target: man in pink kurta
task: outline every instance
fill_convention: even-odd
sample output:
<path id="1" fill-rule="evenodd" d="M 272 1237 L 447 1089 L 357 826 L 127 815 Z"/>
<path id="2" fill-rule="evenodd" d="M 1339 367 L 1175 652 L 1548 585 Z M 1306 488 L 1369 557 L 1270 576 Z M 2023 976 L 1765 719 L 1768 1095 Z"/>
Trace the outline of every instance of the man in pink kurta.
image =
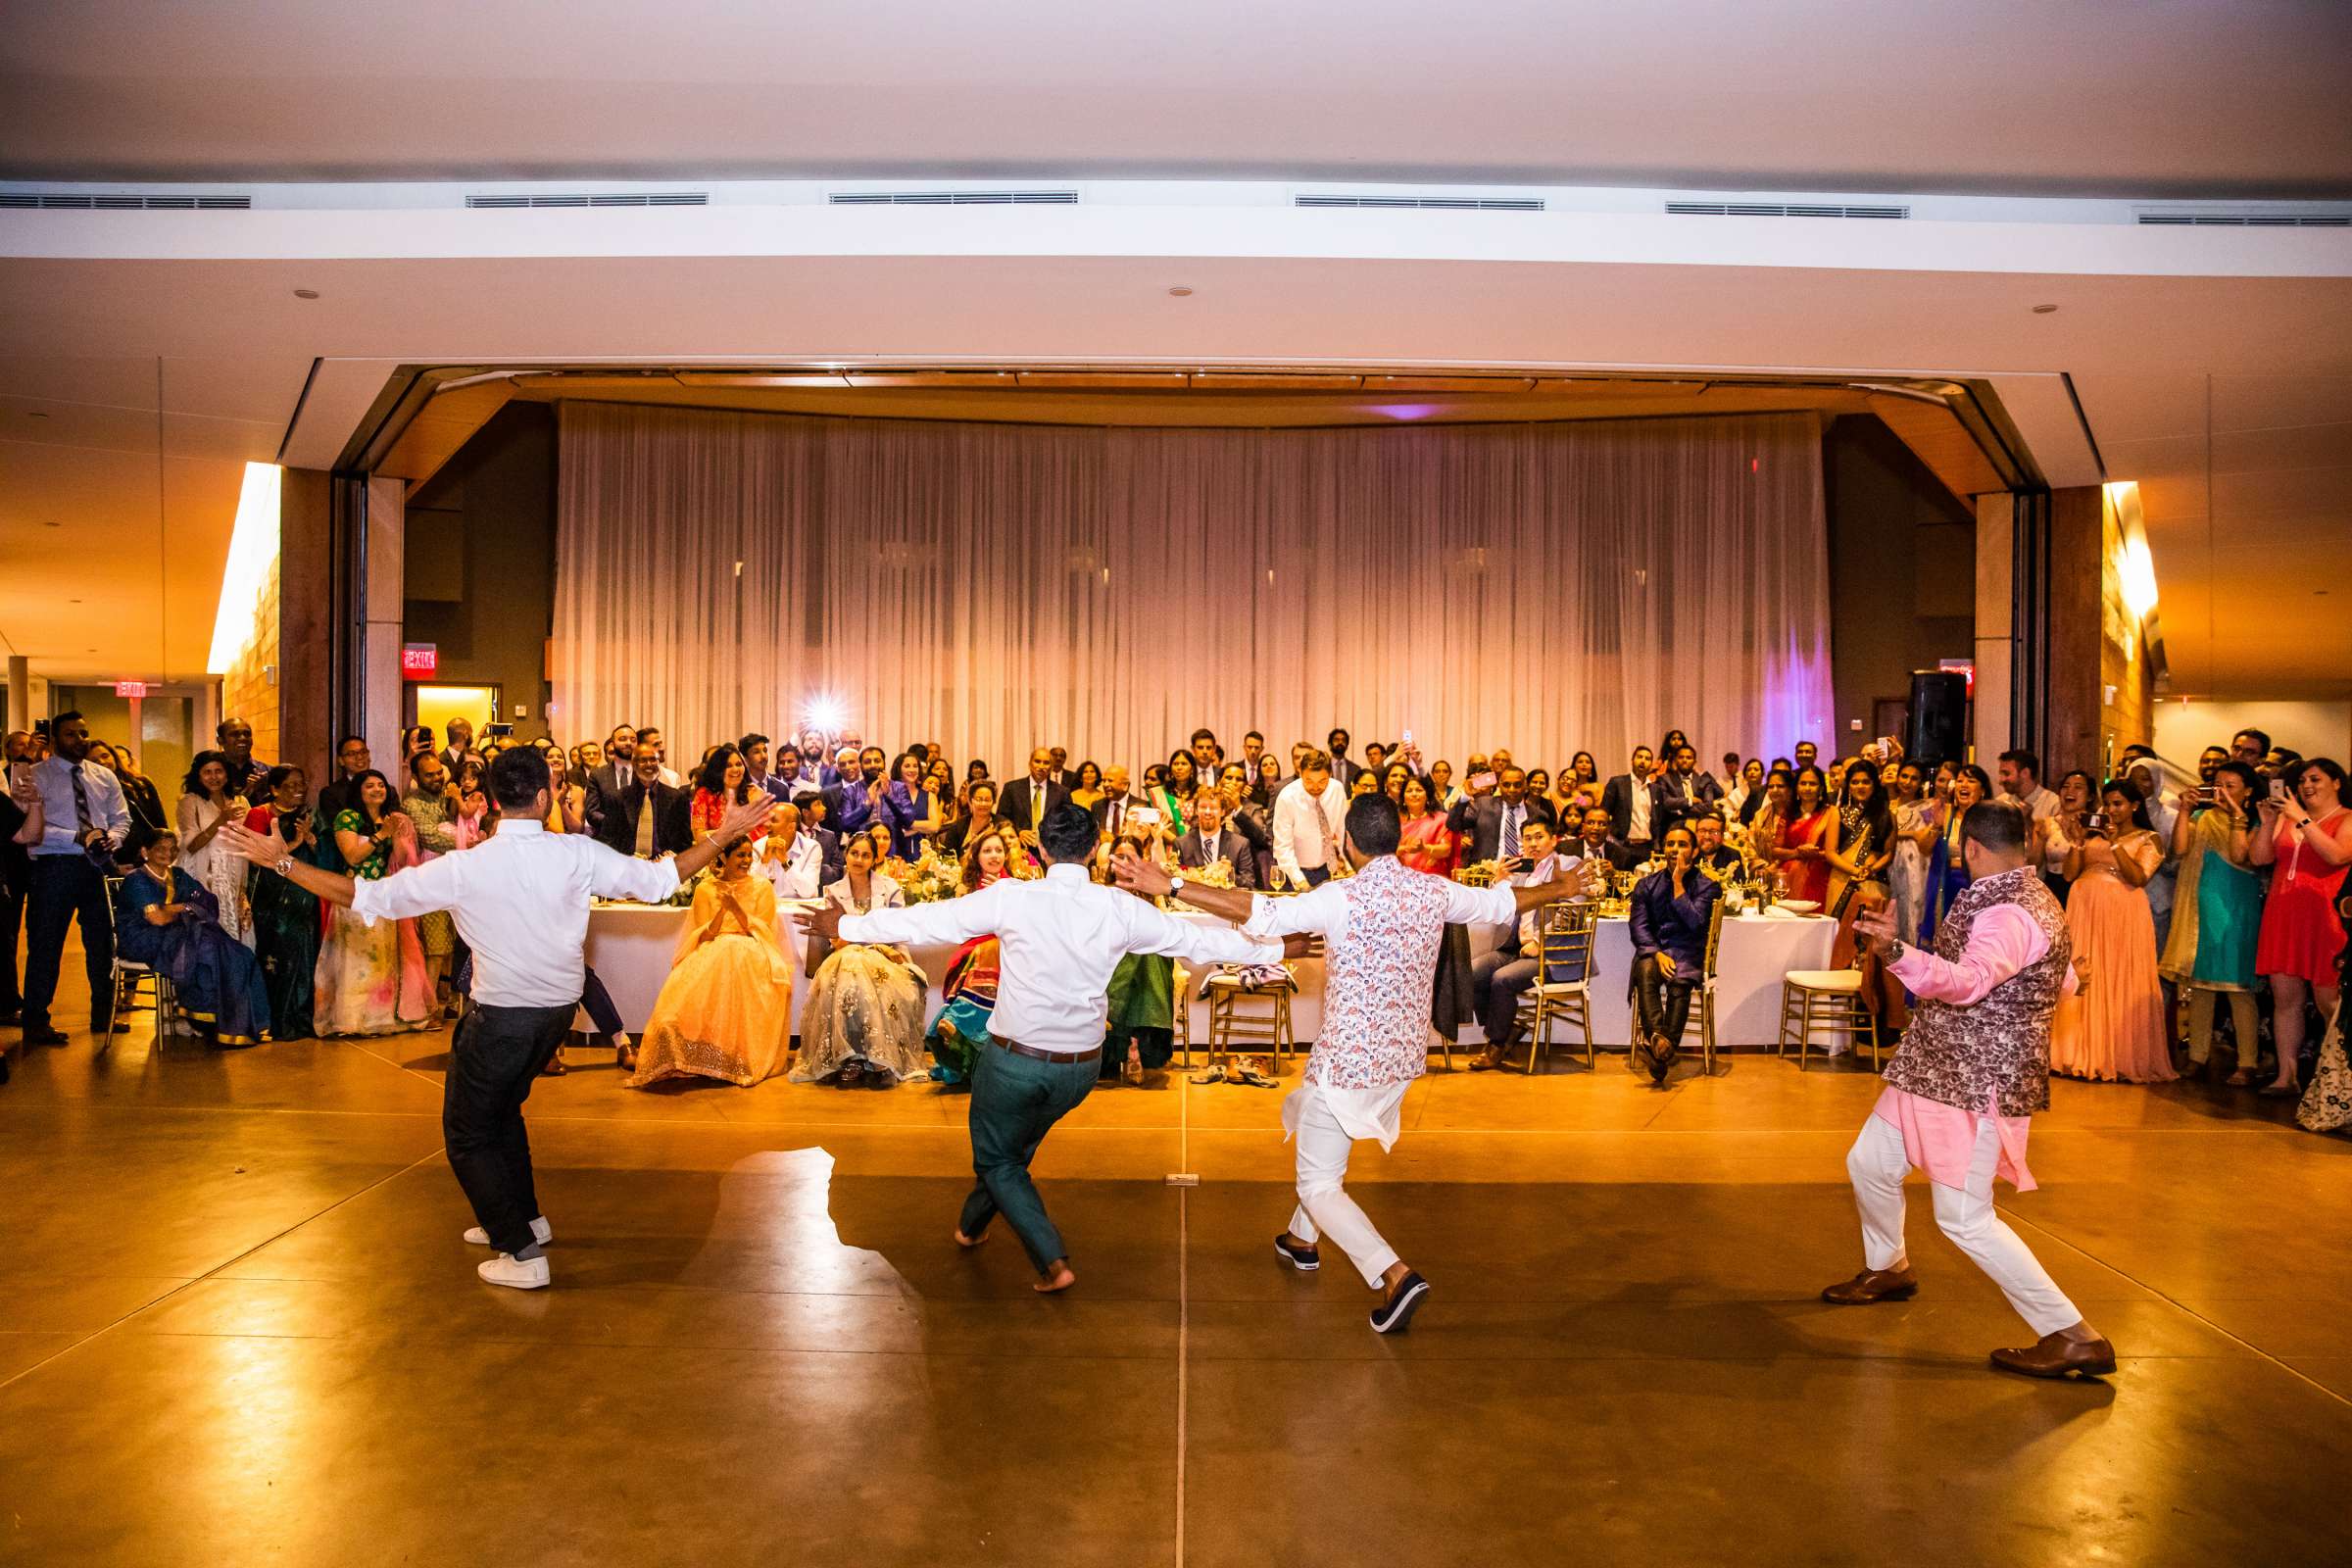
<path id="1" fill-rule="evenodd" d="M 1902 1043 L 1886 1069 L 1886 1088 L 1847 1157 L 1864 1241 L 1865 1270 L 1822 1292 L 1832 1303 L 1857 1305 L 1907 1299 L 1919 1289 L 1904 1248 L 1903 1179 L 1914 1166 L 1930 1176 L 1938 1225 L 1995 1283 L 2039 1338 L 2033 1348 L 1995 1349 L 1990 1360 L 1998 1369 L 2043 1378 L 2112 1373 L 2116 1365 L 2113 1347 L 2095 1332 L 1993 1207 L 1996 1174 L 2024 1192 L 2035 1186 L 2026 1161 L 2030 1116 L 2048 1105 L 2049 1033 L 2057 1002 L 2071 984 L 2072 944 L 2062 909 L 2027 860 L 2028 820 L 2013 804 L 1996 802 L 1971 807 L 1962 825 L 1963 855 L 1972 880 L 1943 918 L 1933 952 L 1906 947 L 1886 909 L 1861 916 L 1856 928 L 1885 947 L 1892 973 L 1918 999 Z"/>

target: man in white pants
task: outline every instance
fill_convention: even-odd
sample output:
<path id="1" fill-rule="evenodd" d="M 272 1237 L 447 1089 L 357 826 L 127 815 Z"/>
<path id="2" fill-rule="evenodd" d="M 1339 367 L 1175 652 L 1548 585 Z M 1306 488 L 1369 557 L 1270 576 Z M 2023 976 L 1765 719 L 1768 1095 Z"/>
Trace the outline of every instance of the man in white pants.
<path id="1" fill-rule="evenodd" d="M 1846 1160 L 1861 1223 L 1866 1266 L 1861 1273 L 1821 1292 L 1834 1304 L 1863 1305 L 1906 1299 L 1919 1288 L 1905 1251 L 1903 1182 L 1914 1165 L 1931 1177 L 1937 1225 L 1995 1284 L 2040 1339 L 2031 1348 L 1994 1349 L 1989 1358 L 1996 1369 L 2041 1378 L 2105 1375 L 2116 1370 L 2116 1355 L 1994 1209 L 1995 1174 L 2027 1192 L 2036 1185 L 2025 1162 L 2030 1116 L 2047 1107 L 2049 1033 L 2055 1007 L 2071 981 L 2072 945 L 2063 910 L 2027 858 L 2029 820 L 2016 802 L 1986 802 L 1971 808 L 1962 822 L 1962 849 L 1971 881 L 1942 920 L 1933 953 L 1905 946 L 1886 906 L 1859 917 L 1856 928 L 1886 952 L 1889 971 L 1919 999 L 1900 1047 L 1884 1073 L 1886 1087 Z"/>
<path id="2" fill-rule="evenodd" d="M 1396 858 L 1401 822 L 1395 803 L 1376 793 L 1348 804 L 1341 848 L 1355 873 L 1298 897 L 1277 900 L 1237 890 L 1194 886 L 1152 862 L 1121 860 L 1115 873 L 1123 887 L 1175 897 L 1225 918 L 1244 921 L 1244 934 L 1260 937 L 1319 934 L 1326 940 L 1327 971 L 1321 1029 L 1300 1085 L 1284 1102 L 1284 1126 L 1296 1138 L 1298 1208 L 1275 1249 L 1293 1267 L 1309 1272 L 1319 1267 L 1319 1238 L 1328 1236 L 1383 1298 L 1369 1318 L 1376 1333 L 1403 1332 L 1430 1287 L 1388 1244 L 1343 1186 L 1353 1140 L 1376 1137 L 1386 1152 L 1398 1136 L 1398 1108 L 1412 1081 L 1426 1071 L 1432 981 L 1446 924 L 1510 923 L 1522 911 L 1590 893 L 1598 883 L 1582 864 L 1568 865 L 1544 884 L 1475 889 L 1409 868 Z"/>

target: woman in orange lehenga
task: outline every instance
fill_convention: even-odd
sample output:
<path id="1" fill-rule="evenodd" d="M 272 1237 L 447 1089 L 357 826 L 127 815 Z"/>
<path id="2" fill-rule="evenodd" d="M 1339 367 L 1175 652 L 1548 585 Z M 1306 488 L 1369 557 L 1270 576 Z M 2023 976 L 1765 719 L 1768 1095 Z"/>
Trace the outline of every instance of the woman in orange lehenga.
<path id="1" fill-rule="evenodd" d="M 2102 794 L 2103 822 L 2067 854 L 2071 885 L 2065 907 L 2079 972 L 2084 976 L 2079 1030 L 2053 1029 L 2050 1070 L 2082 1077 L 2148 1083 L 2172 1081 L 2177 1075 L 2171 1063 L 2153 919 L 2144 886 L 2164 858 L 2137 786 L 2126 778 L 2108 782 Z"/>
<path id="2" fill-rule="evenodd" d="M 789 1049 L 792 974 L 780 944 L 774 887 L 751 872 L 756 843 L 747 836 L 728 848 L 715 872 L 699 887 L 671 974 L 663 985 L 638 1046 L 638 1069 L 625 1086 L 639 1089 L 668 1077 L 703 1076 L 748 1087 L 781 1070 Z"/>

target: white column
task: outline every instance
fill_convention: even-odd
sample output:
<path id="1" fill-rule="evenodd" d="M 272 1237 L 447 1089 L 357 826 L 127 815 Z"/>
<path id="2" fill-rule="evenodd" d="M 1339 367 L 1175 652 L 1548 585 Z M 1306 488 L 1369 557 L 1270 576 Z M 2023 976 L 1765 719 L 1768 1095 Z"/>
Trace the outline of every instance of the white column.
<path id="1" fill-rule="evenodd" d="M 2015 499 L 2007 492 L 1997 492 L 1977 496 L 1975 626 L 1974 659 L 1976 666 L 1973 742 L 1975 759 L 1991 772 L 1989 761 L 2012 744 L 2012 674 L 2014 660 L 2014 560 Z"/>
<path id="2" fill-rule="evenodd" d="M 405 479 L 381 475 L 368 478 L 365 534 L 367 590 L 361 654 L 366 704 L 361 732 L 367 737 L 373 757 L 397 793 L 406 783 L 401 773 L 400 732 L 405 722 L 405 698 L 400 659 L 405 623 Z"/>

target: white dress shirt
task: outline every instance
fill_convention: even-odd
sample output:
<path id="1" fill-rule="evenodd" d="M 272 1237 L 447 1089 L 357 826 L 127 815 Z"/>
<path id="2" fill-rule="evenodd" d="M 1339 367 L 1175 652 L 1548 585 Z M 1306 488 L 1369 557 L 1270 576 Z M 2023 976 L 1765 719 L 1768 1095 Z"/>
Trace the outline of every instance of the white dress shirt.
<path id="1" fill-rule="evenodd" d="M 1330 842 L 1327 846 L 1303 778 L 1294 778 L 1276 797 L 1272 817 L 1272 836 L 1275 864 L 1290 885 L 1304 886 L 1303 869 L 1327 868 L 1344 828 L 1348 797 L 1335 774 L 1331 776 L 1320 798 L 1330 830 Z"/>
<path id="2" fill-rule="evenodd" d="M 1252 939 L 1230 927 L 1197 925 L 1178 920 L 1131 893 L 1092 883 L 1081 865 L 1052 864 L 1041 880 L 1003 878 L 982 891 L 946 901 L 843 918 L 838 935 L 844 942 L 950 945 L 992 933 L 1001 941 L 999 993 L 990 1029 L 1000 1039 L 1057 1054 L 1077 1054 L 1102 1048 L 1106 1032 L 1108 983 L 1119 960 L 1131 952 L 1178 957 L 1197 967 L 1219 962 L 1280 962 L 1282 945 Z"/>
<path id="3" fill-rule="evenodd" d="M 773 853 L 771 841 L 761 842 L 758 869 L 773 886 L 778 898 L 806 900 L 817 897 L 821 890 L 822 849 L 812 832 L 796 832 L 789 850 L 780 855 Z"/>
<path id="4" fill-rule="evenodd" d="M 1551 882 L 1559 872 L 1564 862 L 1562 856 L 1556 852 L 1534 864 L 1528 871 L 1510 874 L 1505 880 L 1508 887 L 1538 886 Z M 1520 913 L 1517 918 L 1520 955 L 1532 957 L 1540 946 L 1541 927 L 1550 911 L 1539 908 Z"/>
<path id="5" fill-rule="evenodd" d="M 516 1007 L 571 1006 L 579 1002 L 585 981 L 584 944 L 593 896 L 655 904 L 668 899 L 679 887 L 673 860 L 632 860 L 585 835 L 548 834 L 540 821 L 504 818 L 489 838 L 472 848 L 375 880 L 356 882 L 351 908 L 367 922 L 447 910 L 474 956 L 472 996 L 478 1004 Z"/>
<path id="6" fill-rule="evenodd" d="M 82 854 L 75 837 L 81 830 L 74 800 L 74 775 L 78 768 L 83 782 L 83 799 L 90 824 L 104 829 L 108 846 L 119 849 L 125 841 L 129 830 L 129 815 L 120 782 L 110 770 L 85 760 L 77 764 L 54 755 L 33 767 L 32 776 L 43 806 L 43 837 L 29 849 L 34 858 Z"/>

